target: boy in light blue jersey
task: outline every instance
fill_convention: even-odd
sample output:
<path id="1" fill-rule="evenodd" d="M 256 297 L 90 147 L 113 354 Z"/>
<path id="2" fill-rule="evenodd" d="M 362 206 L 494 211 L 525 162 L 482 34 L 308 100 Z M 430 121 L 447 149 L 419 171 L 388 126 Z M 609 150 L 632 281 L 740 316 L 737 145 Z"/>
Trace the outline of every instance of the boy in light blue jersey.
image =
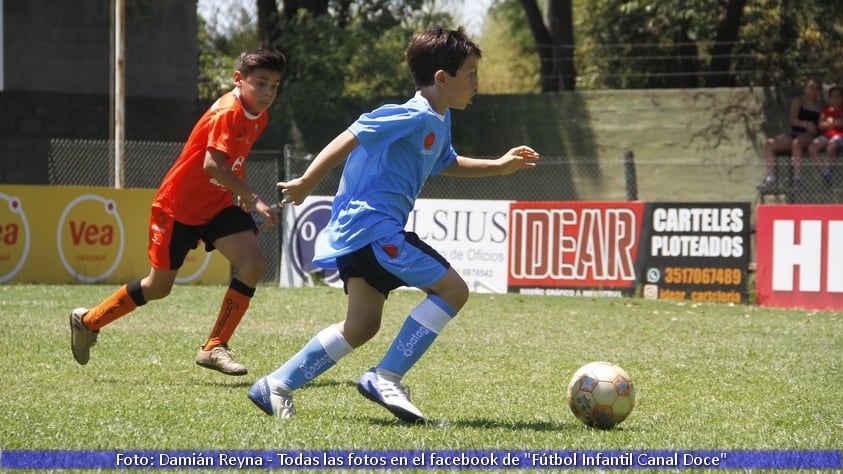
<path id="1" fill-rule="evenodd" d="M 318 238 L 313 262 L 325 268 L 338 268 L 348 299 L 346 320 L 321 330 L 297 353 L 275 371 L 257 381 L 248 392 L 251 400 L 268 414 L 287 419 L 295 414 L 291 393 L 337 363 L 343 357 L 372 338 L 379 331 L 384 304 L 390 291 L 402 286 L 421 288 L 428 296 L 412 310 L 381 362 L 360 376 L 357 386 L 361 394 L 389 410 L 395 416 L 410 423 L 425 422 L 423 414 L 410 400 L 400 381 L 468 300 L 469 291 L 465 282 L 443 257 L 413 233 L 403 230 L 427 177 L 437 174 L 466 177 L 504 175 L 535 166 L 539 155 L 528 146 L 517 146 L 495 160 L 470 158 L 458 155 L 451 145 L 450 108 L 465 109 L 478 89 L 477 65 L 482 53 L 462 30 L 434 28 L 414 36 L 406 51 L 406 58 L 418 90 L 415 96 L 402 105 L 386 105 L 362 116 L 323 149 L 301 177 L 277 184 L 284 195 L 282 203 L 300 205 L 330 170 L 347 158 L 333 205 L 331 219 Z"/>

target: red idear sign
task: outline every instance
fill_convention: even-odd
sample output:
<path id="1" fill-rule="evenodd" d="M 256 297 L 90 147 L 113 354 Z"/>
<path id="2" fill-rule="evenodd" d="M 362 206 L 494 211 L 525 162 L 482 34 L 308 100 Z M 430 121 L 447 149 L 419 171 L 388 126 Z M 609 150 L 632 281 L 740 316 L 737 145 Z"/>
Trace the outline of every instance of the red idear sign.
<path id="1" fill-rule="evenodd" d="M 513 202 L 510 208 L 508 285 L 511 289 L 537 287 L 624 289 L 633 290 L 636 282 L 635 268 L 644 203 L 640 202 Z"/>

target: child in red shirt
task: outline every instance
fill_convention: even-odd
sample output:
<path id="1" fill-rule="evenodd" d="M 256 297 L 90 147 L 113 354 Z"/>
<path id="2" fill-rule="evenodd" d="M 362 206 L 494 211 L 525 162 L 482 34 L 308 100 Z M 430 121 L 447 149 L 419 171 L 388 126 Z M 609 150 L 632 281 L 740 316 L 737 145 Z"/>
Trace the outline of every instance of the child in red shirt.
<path id="1" fill-rule="evenodd" d="M 245 174 L 245 161 L 254 142 L 267 125 L 269 107 L 276 97 L 286 65 L 284 55 L 273 51 L 255 50 L 242 53 L 233 76 L 235 89 L 221 96 L 199 119 L 178 158 L 163 180 L 151 206 L 148 254 L 152 268 L 147 276 L 127 284 L 93 308 L 76 308 L 70 313 L 71 345 L 73 356 L 79 364 L 85 365 L 101 328 L 150 301 L 167 297 L 188 252 L 203 240 L 207 251 L 218 250 L 230 261 L 235 271 L 209 338 L 199 351 L 195 360 L 198 365 L 230 375 L 246 375 L 247 367 L 235 361 L 227 344 L 248 307 L 256 286 L 265 273 L 267 265 L 259 246 L 256 225 L 248 211 L 252 208 L 265 219 L 264 225 L 276 225 L 279 217 L 248 184 Z"/>
<path id="2" fill-rule="evenodd" d="M 828 185 L 832 185 L 832 165 L 843 141 L 843 86 L 834 86 L 829 89 L 828 94 L 830 105 L 821 112 L 818 124 L 821 133 L 809 146 L 808 151 L 815 162 L 822 163 L 820 152 L 825 148 L 827 159 L 824 164 L 822 172 L 823 179 Z"/>

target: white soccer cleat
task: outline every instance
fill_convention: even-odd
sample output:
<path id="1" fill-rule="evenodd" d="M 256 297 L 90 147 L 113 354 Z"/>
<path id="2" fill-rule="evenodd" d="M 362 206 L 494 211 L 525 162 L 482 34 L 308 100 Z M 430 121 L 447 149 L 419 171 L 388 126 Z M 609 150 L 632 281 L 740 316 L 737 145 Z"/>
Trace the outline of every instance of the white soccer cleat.
<path id="1" fill-rule="evenodd" d="M 88 308 L 76 308 L 71 311 L 69 318 L 71 335 L 71 345 L 72 353 L 76 361 L 81 365 L 87 365 L 90 355 L 90 349 L 96 344 L 99 331 L 93 331 L 87 328 L 82 322 L 83 316 L 88 312 Z"/>
<path id="2" fill-rule="evenodd" d="M 392 373 L 371 368 L 361 376 L 357 385 L 358 391 L 365 397 L 383 406 L 398 418 L 409 423 L 425 423 L 424 415 L 412 404 L 404 386 L 400 382 L 400 377 Z"/>
<path id="3" fill-rule="evenodd" d="M 248 394 L 249 398 L 268 415 L 280 418 L 292 418 L 295 414 L 292 396 L 289 392 L 280 388 L 272 389 L 269 384 L 267 377 L 265 376 L 253 384 Z"/>

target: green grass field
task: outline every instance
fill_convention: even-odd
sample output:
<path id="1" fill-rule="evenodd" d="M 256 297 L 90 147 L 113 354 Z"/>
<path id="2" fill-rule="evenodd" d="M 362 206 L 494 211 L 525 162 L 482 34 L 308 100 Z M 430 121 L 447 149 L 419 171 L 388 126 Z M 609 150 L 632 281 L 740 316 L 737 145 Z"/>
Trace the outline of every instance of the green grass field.
<path id="1" fill-rule="evenodd" d="M 0 332 L 5 360 L 0 366 L 1 408 L 0 449 L 134 450 L 561 450 L 687 449 L 692 450 L 839 450 L 843 445 L 843 313 L 768 309 L 753 306 L 681 303 L 628 299 L 604 299 L 476 294 L 405 380 L 416 404 L 431 421 L 425 426 L 407 426 L 357 393 L 355 383 L 361 373 L 378 362 L 409 310 L 422 299 L 419 291 L 397 291 L 388 298 L 381 333 L 321 377 L 294 394 L 298 416 L 287 421 L 267 417 L 245 395 L 255 379 L 275 369 L 323 327 L 344 317 L 345 298 L 341 290 L 328 288 L 288 289 L 261 287 L 231 344 L 251 374 L 235 378 L 197 367 L 192 360 L 213 323 L 224 288 L 219 286 L 177 286 L 167 299 L 153 302 L 102 330 L 88 366 L 78 366 L 70 353 L 67 314 L 74 306 L 91 306 L 117 288 L 110 285 L 0 285 L 4 321 Z M 569 411 L 565 398 L 566 384 L 577 367 L 594 360 L 612 360 L 628 370 L 637 387 L 637 408 L 617 429 L 602 431 L 582 426 Z"/>

